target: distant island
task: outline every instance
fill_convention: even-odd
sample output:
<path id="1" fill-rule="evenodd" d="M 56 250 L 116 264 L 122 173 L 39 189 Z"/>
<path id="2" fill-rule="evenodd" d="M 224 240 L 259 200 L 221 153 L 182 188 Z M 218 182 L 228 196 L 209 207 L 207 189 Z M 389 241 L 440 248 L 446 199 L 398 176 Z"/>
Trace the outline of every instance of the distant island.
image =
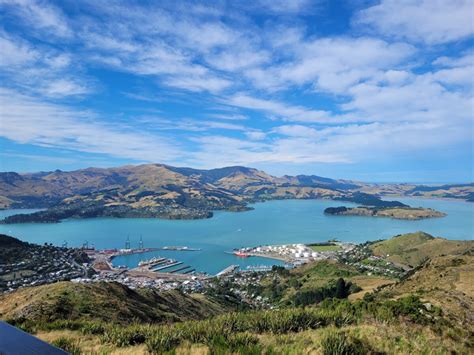
<path id="1" fill-rule="evenodd" d="M 396 219 L 413 220 L 417 220 L 429 218 L 437 218 L 446 216 L 446 214 L 430 208 L 422 208 L 420 207 L 416 208 L 404 206 L 398 207 L 362 207 L 362 206 L 351 208 L 341 206 L 339 207 L 331 207 L 324 210 L 325 214 L 333 215 L 354 216 L 388 217 Z"/>
<path id="2" fill-rule="evenodd" d="M 28 173 L 0 172 L 0 209 L 41 208 L 45 210 L 30 214 L 24 214 L 7 217 L 0 223 L 55 223 L 65 219 L 78 218 L 110 217 L 127 218 L 199 219 L 213 217 L 213 211 L 222 210 L 237 212 L 252 209 L 247 204 L 279 199 L 328 199 L 354 203 L 372 208 L 405 208 L 410 207 L 396 200 L 388 201 L 382 197 L 410 196 L 448 198 L 455 198 L 470 201 L 474 195 L 474 184 L 432 186 L 401 184 L 374 184 L 338 179 L 333 179 L 312 175 L 304 175 L 275 177 L 257 169 L 237 166 L 206 170 L 170 166 L 161 164 L 146 164 L 135 166 L 126 166 L 114 168 L 90 168 L 67 172 L 58 170 L 51 172 Z M 377 214 L 386 214 L 379 209 Z"/>

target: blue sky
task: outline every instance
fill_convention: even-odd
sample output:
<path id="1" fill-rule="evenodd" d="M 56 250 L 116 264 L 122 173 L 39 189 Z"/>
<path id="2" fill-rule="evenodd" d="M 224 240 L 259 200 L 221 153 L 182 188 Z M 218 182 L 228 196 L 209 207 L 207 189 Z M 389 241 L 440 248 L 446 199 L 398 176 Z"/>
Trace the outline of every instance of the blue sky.
<path id="1" fill-rule="evenodd" d="M 277 175 L 300 173 L 369 181 L 456 182 L 473 181 L 473 101 L 474 55 L 472 50 L 474 1 L 464 0 L 296 1 L 265 0 L 247 1 L 64 1 L 0 0 L 0 171 L 69 170 L 92 166 L 103 167 L 154 162 L 201 168 L 241 165 L 256 167 Z"/>

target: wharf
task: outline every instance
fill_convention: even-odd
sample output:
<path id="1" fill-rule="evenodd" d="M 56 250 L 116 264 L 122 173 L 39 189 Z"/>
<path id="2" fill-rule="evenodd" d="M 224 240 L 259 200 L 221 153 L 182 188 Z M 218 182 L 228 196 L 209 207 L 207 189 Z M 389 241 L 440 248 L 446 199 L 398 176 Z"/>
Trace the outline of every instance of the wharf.
<path id="1" fill-rule="evenodd" d="M 176 273 L 180 271 L 186 270 L 187 269 L 191 267 L 187 265 L 184 266 L 179 268 L 168 272 L 172 273 Z"/>
<path id="2" fill-rule="evenodd" d="M 176 261 L 176 262 L 169 263 L 154 269 L 151 271 L 158 271 L 169 268 L 175 266 L 177 266 L 183 264 L 183 262 Z"/>
<path id="3" fill-rule="evenodd" d="M 224 276 L 234 272 L 235 270 L 239 268 L 239 265 L 230 265 L 215 275 L 218 277 Z"/>

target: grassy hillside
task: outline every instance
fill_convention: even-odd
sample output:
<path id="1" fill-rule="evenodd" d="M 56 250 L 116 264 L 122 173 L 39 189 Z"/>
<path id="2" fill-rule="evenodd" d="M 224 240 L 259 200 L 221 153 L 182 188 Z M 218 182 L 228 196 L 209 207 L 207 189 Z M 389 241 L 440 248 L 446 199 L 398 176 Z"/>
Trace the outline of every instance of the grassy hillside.
<path id="1" fill-rule="evenodd" d="M 201 321 L 188 321 L 165 326 L 134 325 L 123 327 L 98 323 L 93 327 L 88 323 L 63 322 L 36 328 L 38 336 L 51 342 L 75 346 L 85 352 L 96 351 L 117 354 L 144 354 L 148 352 L 158 354 L 175 349 L 178 354 L 234 353 L 249 354 L 271 353 L 296 354 L 358 354 L 375 353 L 398 354 L 431 354 L 435 348 L 437 354 L 469 354 L 474 349 L 472 339 L 473 325 L 469 315 L 472 310 L 472 286 L 467 285 L 474 276 L 474 257 L 470 255 L 459 256 L 436 257 L 430 262 L 425 264 L 402 281 L 367 295 L 363 299 L 351 302 L 346 300 L 327 300 L 317 305 L 303 308 L 290 306 L 281 310 L 229 313 Z"/>
<path id="2" fill-rule="evenodd" d="M 225 306 L 202 295 L 185 295 L 175 290 L 161 293 L 146 289 L 132 290 L 122 284 L 114 283 L 106 283 L 80 284 L 69 282 L 61 282 L 52 284 L 21 289 L 9 294 L 0 295 L 0 318 L 7 319 L 27 319 L 34 322 L 49 322 L 62 319 L 73 320 L 98 320 L 106 322 L 127 324 L 136 321 L 148 323 L 178 321 L 190 319 L 200 319 L 221 313 L 232 309 L 230 305 Z"/>
<path id="3" fill-rule="evenodd" d="M 171 351 L 180 354 L 236 353 L 245 354 L 275 353 L 292 354 L 358 354 L 375 353 L 398 354 L 431 354 L 435 348 L 437 354 L 468 354 L 474 351 L 472 314 L 474 307 L 474 255 L 470 242 L 448 241 L 419 232 L 396 237 L 391 240 L 375 243 L 376 248 L 408 260 L 415 260 L 415 256 L 422 253 L 431 257 L 409 272 L 401 279 L 391 279 L 368 275 L 355 267 L 330 261 L 320 261 L 292 270 L 277 268 L 265 275 L 249 274 L 218 282 L 212 290 L 205 295 L 184 295 L 176 291 L 158 293 L 148 290 L 131 290 L 124 286 L 112 283 L 85 284 L 61 283 L 18 290 L 0 297 L 0 317 L 42 338 L 74 353 L 141 354 L 160 354 Z M 237 311 L 237 305 L 229 301 L 229 294 L 253 295 L 270 301 L 272 310 L 264 309 Z M 453 255 L 436 256 L 441 252 L 431 244 L 444 242 Z M 246 284 L 238 277 L 254 279 L 255 283 Z"/>
<path id="4" fill-rule="evenodd" d="M 474 249 L 474 241 L 465 241 L 449 240 L 442 238 L 436 238 L 424 232 L 415 232 L 401 235 L 370 245 L 374 255 L 384 257 L 393 262 L 414 267 L 418 265 L 427 258 L 443 255 L 453 255 L 465 252 L 470 249 Z"/>
<path id="5" fill-rule="evenodd" d="M 474 331 L 472 320 L 474 305 L 474 253 L 465 255 L 453 256 L 454 255 L 438 257 L 428 260 L 412 272 L 403 280 L 384 289 L 383 296 L 386 297 L 396 298 L 408 294 L 418 294 L 426 301 L 441 308 L 447 317 L 453 321 Z"/>

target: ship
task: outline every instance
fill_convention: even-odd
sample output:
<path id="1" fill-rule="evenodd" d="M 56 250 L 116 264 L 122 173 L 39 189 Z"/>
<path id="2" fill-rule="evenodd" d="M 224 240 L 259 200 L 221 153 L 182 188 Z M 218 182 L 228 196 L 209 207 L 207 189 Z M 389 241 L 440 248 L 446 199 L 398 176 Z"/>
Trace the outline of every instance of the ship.
<path id="1" fill-rule="evenodd" d="M 143 260 L 138 263 L 138 266 L 142 267 L 145 266 L 153 264 L 158 262 L 162 260 L 162 258 L 157 258 L 155 257 L 147 260 Z"/>
<path id="2" fill-rule="evenodd" d="M 239 251 L 234 251 L 233 254 L 238 257 L 246 258 L 250 256 L 249 254 Z"/>

